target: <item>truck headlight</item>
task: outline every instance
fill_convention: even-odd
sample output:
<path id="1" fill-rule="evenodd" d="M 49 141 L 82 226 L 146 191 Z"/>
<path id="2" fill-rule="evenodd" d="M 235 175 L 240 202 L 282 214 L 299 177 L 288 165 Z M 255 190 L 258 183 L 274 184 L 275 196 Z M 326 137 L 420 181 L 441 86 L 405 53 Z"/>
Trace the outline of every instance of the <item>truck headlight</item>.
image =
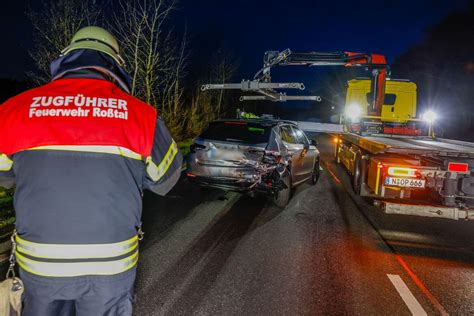
<path id="1" fill-rule="evenodd" d="M 354 121 L 360 118 L 360 117 L 362 113 L 361 108 L 356 104 L 350 104 L 346 109 L 345 113 L 346 117 Z"/>
<path id="2" fill-rule="evenodd" d="M 436 112 L 432 111 L 433 110 L 429 110 L 423 114 L 422 117 L 423 120 L 431 124 L 435 122 L 436 121 L 438 116 L 437 116 Z"/>

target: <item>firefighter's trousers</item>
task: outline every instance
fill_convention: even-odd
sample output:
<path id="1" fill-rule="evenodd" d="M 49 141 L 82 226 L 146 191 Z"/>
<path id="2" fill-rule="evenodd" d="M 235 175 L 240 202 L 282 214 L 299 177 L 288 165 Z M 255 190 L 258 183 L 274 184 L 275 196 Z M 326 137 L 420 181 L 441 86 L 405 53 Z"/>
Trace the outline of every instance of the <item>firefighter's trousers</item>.
<path id="1" fill-rule="evenodd" d="M 49 278 L 36 276 L 20 269 L 20 275 L 24 283 L 25 289 L 23 300 L 23 316 L 40 316 L 75 315 L 79 316 L 106 315 L 132 315 L 133 289 L 136 273 L 136 266 L 130 270 L 118 275 L 110 276 L 86 276 L 70 278 Z"/>

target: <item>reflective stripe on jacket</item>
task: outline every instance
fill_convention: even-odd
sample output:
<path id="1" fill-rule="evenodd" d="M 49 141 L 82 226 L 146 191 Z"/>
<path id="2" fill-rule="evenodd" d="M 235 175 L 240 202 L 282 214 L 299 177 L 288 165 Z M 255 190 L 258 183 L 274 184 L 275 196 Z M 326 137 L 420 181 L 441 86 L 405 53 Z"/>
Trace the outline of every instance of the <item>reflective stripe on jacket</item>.
<path id="1" fill-rule="evenodd" d="M 121 273 L 131 268 L 137 263 L 138 257 L 138 237 L 135 236 L 123 242 L 102 244 L 49 244 L 29 242 L 17 236 L 16 238 L 17 246 L 17 251 L 16 255 L 18 263 L 25 271 L 38 275 L 48 277 L 72 277 L 86 275 L 112 275 Z"/>

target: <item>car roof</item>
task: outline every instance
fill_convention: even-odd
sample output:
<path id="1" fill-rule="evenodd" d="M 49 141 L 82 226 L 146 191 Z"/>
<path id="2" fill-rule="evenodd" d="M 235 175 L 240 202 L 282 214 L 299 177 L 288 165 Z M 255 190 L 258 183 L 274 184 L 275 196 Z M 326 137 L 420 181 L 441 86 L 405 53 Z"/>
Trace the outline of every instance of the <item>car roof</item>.
<path id="1" fill-rule="evenodd" d="M 297 125 L 295 122 L 287 120 L 275 119 L 264 119 L 257 118 L 253 119 L 224 119 L 216 120 L 210 123 L 223 122 L 244 122 L 257 124 L 275 126 L 284 124 Z"/>

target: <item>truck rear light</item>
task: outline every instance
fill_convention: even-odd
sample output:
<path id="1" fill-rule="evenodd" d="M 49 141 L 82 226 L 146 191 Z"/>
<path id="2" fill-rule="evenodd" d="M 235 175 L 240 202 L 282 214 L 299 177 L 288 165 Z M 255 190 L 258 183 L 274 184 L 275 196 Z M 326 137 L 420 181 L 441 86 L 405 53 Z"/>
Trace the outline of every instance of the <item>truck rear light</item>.
<path id="1" fill-rule="evenodd" d="M 457 163 L 449 162 L 448 167 L 448 171 L 460 173 L 468 173 L 469 171 L 469 167 L 467 163 Z"/>
<path id="2" fill-rule="evenodd" d="M 416 168 L 402 167 L 389 167 L 387 171 L 389 175 L 393 176 L 406 177 L 417 177 L 418 173 L 418 171 Z"/>

